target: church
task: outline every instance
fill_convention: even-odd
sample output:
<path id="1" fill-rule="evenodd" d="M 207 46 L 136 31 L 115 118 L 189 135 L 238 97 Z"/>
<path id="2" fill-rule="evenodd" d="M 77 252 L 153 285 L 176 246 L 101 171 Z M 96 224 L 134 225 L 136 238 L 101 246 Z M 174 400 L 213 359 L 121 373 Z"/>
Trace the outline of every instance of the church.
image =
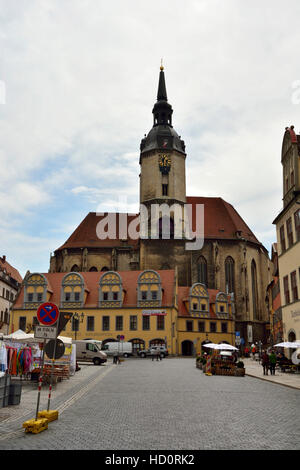
<path id="1" fill-rule="evenodd" d="M 185 143 L 173 127 L 173 109 L 168 100 L 164 68 L 160 67 L 157 99 L 152 109 L 153 119 L 153 126 L 140 142 L 140 214 L 111 213 L 101 214 L 90 212 L 65 242 L 51 254 L 49 273 L 88 272 L 123 272 L 152 270 L 156 271 L 175 270 L 178 274 L 178 285 L 182 287 L 191 287 L 197 282 L 209 289 L 216 290 L 230 295 L 234 305 L 235 329 L 246 344 L 261 340 L 264 344 L 268 336 L 268 311 L 265 303 L 266 289 L 270 281 L 270 263 L 268 252 L 232 205 L 220 197 L 189 197 L 186 188 L 186 160 L 187 156 Z M 99 227 L 108 226 L 110 219 L 114 221 L 113 236 L 99 236 Z M 203 243 L 197 243 L 198 224 L 197 220 L 198 208 L 202 208 L 202 215 L 199 236 Z M 133 228 L 139 228 L 139 236 Z"/>

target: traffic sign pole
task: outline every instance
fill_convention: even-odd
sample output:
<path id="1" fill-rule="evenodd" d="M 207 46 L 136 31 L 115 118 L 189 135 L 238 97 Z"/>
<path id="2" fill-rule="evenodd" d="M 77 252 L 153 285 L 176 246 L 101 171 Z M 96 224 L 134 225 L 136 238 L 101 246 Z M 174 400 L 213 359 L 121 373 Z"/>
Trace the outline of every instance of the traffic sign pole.
<path id="1" fill-rule="evenodd" d="M 35 420 L 37 421 L 38 419 L 39 407 L 40 401 L 40 397 L 42 384 L 43 372 L 44 364 L 45 346 L 46 340 L 44 340 L 43 347 L 42 361 L 41 365 L 41 369 L 39 379 L 38 392 L 37 405 L 36 412 L 36 416 Z"/>
<path id="2" fill-rule="evenodd" d="M 51 396 L 52 388 L 53 376 L 55 359 L 56 351 L 57 340 L 57 336 L 56 334 L 54 345 L 54 351 L 53 355 L 51 372 L 50 377 L 49 391 L 48 398 L 48 402 L 47 411 L 49 411 L 50 407 Z M 58 315 L 57 324 L 58 326 L 59 322 L 59 319 L 60 315 Z"/>

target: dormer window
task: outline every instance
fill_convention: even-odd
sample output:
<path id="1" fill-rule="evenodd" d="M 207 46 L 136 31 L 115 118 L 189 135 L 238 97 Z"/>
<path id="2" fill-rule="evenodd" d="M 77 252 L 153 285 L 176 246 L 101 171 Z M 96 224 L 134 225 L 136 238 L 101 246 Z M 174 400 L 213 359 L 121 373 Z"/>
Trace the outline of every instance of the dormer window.
<path id="1" fill-rule="evenodd" d="M 103 274 L 100 280 L 99 289 L 99 307 L 103 308 L 116 307 L 121 307 L 123 300 L 123 295 L 122 280 L 120 276 L 117 272 L 112 271 L 108 271 Z"/>
<path id="2" fill-rule="evenodd" d="M 190 311 L 194 314 L 208 316 L 209 310 L 209 297 L 207 289 L 205 285 L 200 283 L 196 283 L 191 287 L 189 297 Z"/>
<path id="3" fill-rule="evenodd" d="M 47 291 L 48 283 L 46 277 L 42 274 L 38 273 L 34 273 L 29 275 L 25 281 L 24 300 L 24 308 L 34 307 L 38 307 L 41 302 L 46 302 L 47 298 Z"/>
<path id="4" fill-rule="evenodd" d="M 216 297 L 216 314 L 219 316 L 223 317 L 228 315 L 228 298 L 227 294 L 223 293 L 224 292 L 219 292 Z"/>
<path id="5" fill-rule="evenodd" d="M 84 280 L 81 274 L 77 272 L 72 272 L 65 275 L 62 281 L 61 294 L 61 307 L 68 308 L 75 307 L 79 307 L 83 306 L 84 302 L 84 291 L 85 289 Z"/>
<path id="6" fill-rule="evenodd" d="M 142 272 L 138 279 L 138 306 L 149 307 L 161 307 L 162 295 L 161 280 L 159 274 L 154 271 L 151 270 Z"/>

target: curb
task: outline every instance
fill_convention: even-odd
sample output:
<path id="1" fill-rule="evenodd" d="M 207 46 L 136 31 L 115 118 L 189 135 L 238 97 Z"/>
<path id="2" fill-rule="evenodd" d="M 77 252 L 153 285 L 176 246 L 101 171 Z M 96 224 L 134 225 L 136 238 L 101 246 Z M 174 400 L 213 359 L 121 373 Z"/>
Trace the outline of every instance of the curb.
<path id="1" fill-rule="evenodd" d="M 266 378 L 257 376 L 249 373 L 246 373 L 244 374 L 250 377 L 257 378 L 257 379 L 265 381 L 270 383 L 287 387 L 296 390 L 300 391 L 300 388 L 292 385 L 267 379 Z"/>

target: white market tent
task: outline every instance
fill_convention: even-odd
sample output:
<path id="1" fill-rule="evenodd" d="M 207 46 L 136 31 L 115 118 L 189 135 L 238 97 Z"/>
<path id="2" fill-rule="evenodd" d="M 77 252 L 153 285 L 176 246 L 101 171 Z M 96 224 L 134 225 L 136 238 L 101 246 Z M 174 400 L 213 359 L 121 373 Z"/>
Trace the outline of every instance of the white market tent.
<path id="1" fill-rule="evenodd" d="M 292 348 L 296 349 L 299 348 L 300 348 L 300 341 L 297 341 L 293 342 L 285 342 L 279 343 L 273 346 L 275 347 Z"/>
<path id="2" fill-rule="evenodd" d="M 35 338 L 33 333 L 28 334 L 26 333 L 22 330 L 18 330 L 8 335 L 4 335 L 3 338 L 5 340 L 9 340 L 13 342 L 32 343 L 39 343 L 43 342 L 43 339 L 39 338 Z M 58 340 L 59 339 L 65 344 L 72 344 L 72 338 L 62 336 L 58 336 Z"/>

